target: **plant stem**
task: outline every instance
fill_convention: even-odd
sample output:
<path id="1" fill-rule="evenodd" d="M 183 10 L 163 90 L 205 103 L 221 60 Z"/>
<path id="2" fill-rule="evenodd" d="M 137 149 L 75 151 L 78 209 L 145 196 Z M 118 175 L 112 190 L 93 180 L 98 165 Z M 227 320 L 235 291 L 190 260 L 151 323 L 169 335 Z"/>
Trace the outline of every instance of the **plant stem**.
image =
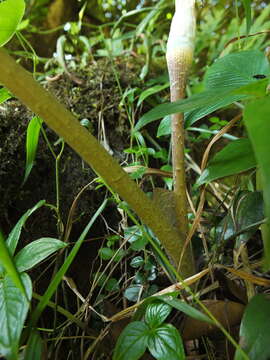
<path id="1" fill-rule="evenodd" d="M 195 0 L 176 0 L 175 5 L 176 10 L 172 20 L 170 32 L 168 40 L 166 56 L 170 80 L 171 100 L 173 102 L 183 98 L 185 93 L 186 80 L 190 66 L 192 62 L 195 33 Z M 184 143 L 185 139 L 184 124 L 184 117 L 182 113 L 172 114 L 172 159 L 173 167 L 174 189 L 176 200 L 176 212 L 179 222 L 179 228 L 182 238 L 186 238 L 188 231 L 187 204 L 185 170 Z"/>
<path id="2" fill-rule="evenodd" d="M 146 225 L 150 227 L 155 234 L 159 239 L 172 259 L 176 268 L 180 258 L 180 253 L 175 253 L 175 241 L 179 236 L 160 208 L 155 205 L 120 166 L 97 141 L 62 104 L 59 103 L 53 96 L 34 80 L 30 73 L 23 69 L 4 49 L 0 49 L 0 82 L 4 85 L 27 106 L 44 120 L 50 128 L 56 132 L 61 137 L 79 154 L 84 161 L 90 165 L 121 198 L 128 202 L 131 207 Z M 14 80 L 14 74 L 16 74 L 16 78 Z"/>

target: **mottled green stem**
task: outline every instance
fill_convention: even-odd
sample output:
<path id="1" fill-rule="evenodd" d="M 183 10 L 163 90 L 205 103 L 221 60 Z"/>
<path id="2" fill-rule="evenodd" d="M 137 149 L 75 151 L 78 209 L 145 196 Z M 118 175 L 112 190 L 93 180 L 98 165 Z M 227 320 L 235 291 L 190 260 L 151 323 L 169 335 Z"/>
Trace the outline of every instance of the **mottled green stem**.
<path id="1" fill-rule="evenodd" d="M 182 99 L 185 94 L 185 89 L 187 77 L 193 58 L 193 54 L 195 34 L 195 0 L 176 0 L 175 5 L 175 13 L 172 22 L 167 47 L 167 51 L 166 55 L 170 81 L 171 101 L 176 101 Z M 188 230 L 187 209 L 186 182 L 185 176 L 184 145 L 185 138 L 184 127 L 184 115 L 179 113 L 172 115 L 172 157 L 174 185 L 174 190 L 176 201 L 176 213 L 179 218 L 179 224 L 180 232 L 184 241 L 187 235 Z"/>

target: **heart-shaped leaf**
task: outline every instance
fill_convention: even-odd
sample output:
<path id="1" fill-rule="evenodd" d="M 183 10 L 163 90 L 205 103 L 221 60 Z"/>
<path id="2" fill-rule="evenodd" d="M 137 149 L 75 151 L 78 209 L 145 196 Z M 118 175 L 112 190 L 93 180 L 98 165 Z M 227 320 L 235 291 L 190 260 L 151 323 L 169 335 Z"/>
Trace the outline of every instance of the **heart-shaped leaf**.
<path id="1" fill-rule="evenodd" d="M 181 360 L 185 359 L 185 355 L 182 340 L 178 331 L 173 325 L 169 324 L 164 324 L 153 331 L 152 329 L 150 336 L 149 334 L 148 347 L 150 352 L 155 359 L 162 360 Z"/>
<path id="2" fill-rule="evenodd" d="M 144 353 L 147 347 L 148 338 L 149 334 L 149 328 L 144 322 L 136 321 L 129 324 L 123 331 L 119 337 L 115 348 L 113 356 L 113 360 L 124 360 L 128 359 L 131 360 L 135 360 L 139 359 Z"/>
<path id="3" fill-rule="evenodd" d="M 146 311 L 145 317 L 145 321 L 149 326 L 152 330 L 152 328 L 156 328 L 162 324 L 171 312 L 172 308 L 171 306 L 163 302 L 154 302 L 150 304 L 149 304 Z"/>

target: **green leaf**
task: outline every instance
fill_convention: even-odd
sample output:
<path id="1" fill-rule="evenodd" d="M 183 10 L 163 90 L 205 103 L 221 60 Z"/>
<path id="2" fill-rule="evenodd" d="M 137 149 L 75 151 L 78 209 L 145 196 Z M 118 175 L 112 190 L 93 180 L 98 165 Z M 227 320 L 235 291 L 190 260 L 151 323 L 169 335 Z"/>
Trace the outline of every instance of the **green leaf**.
<path id="1" fill-rule="evenodd" d="M 34 116 L 30 121 L 27 128 L 26 143 L 26 160 L 25 173 L 23 181 L 23 185 L 26 182 L 29 176 L 31 171 L 34 164 L 34 160 L 35 160 L 38 143 L 41 125 L 42 125 L 42 119 L 37 116 Z"/>
<path id="2" fill-rule="evenodd" d="M 1 270 L 1 271 L 5 277 L 6 273 L 7 273 L 13 281 L 14 283 L 17 287 L 20 292 L 25 295 L 25 289 L 18 271 L 15 265 L 12 257 L 6 245 L 5 239 L 4 238 L 1 232 L 0 233 L 0 261 L 1 269 L 3 266 L 5 271 L 4 273 L 2 269 Z"/>
<path id="3" fill-rule="evenodd" d="M 249 137 L 251 141 L 255 155 L 260 171 L 262 181 L 264 202 L 265 204 L 265 212 L 268 220 L 270 216 L 270 168 L 269 163 L 270 143 L 269 139 L 270 127 L 269 117 L 270 109 L 270 97 L 266 97 L 251 102 L 247 105 L 244 111 L 244 121 L 248 131 Z M 266 265 L 267 269 L 270 269 L 270 240 L 269 235 L 263 236 Z"/>
<path id="4" fill-rule="evenodd" d="M 251 0 L 242 0 L 245 10 L 246 20 L 246 35 L 248 35 L 250 31 L 252 19 L 251 14 Z"/>
<path id="5" fill-rule="evenodd" d="M 7 275 L 2 279 L 0 279 L 0 350 L 0 354 L 10 360 L 16 360 L 20 336 L 29 307 L 28 297 L 30 300 L 32 293 L 32 286 L 31 281 L 28 275 L 24 273 L 25 274 L 21 274 L 21 280 L 27 293 L 27 298 L 26 298 L 14 283 L 11 278 Z"/>
<path id="6" fill-rule="evenodd" d="M 119 337 L 115 348 L 113 356 L 113 360 L 135 360 L 139 359 L 144 353 L 147 347 L 148 338 L 149 334 L 149 330 L 148 326 L 144 323 L 140 321 L 136 321 L 129 324 L 123 331 Z"/>
<path id="7" fill-rule="evenodd" d="M 215 323 L 206 315 L 195 308 L 191 306 L 185 302 L 170 296 L 164 295 L 166 296 L 157 296 L 158 299 L 168 304 L 178 310 L 195 319 L 201 321 L 206 322 L 212 325 Z"/>
<path id="8" fill-rule="evenodd" d="M 171 134 L 171 117 L 170 115 L 166 115 L 161 121 L 158 128 L 157 133 L 157 137 L 158 137 Z"/>
<path id="9" fill-rule="evenodd" d="M 185 355 L 184 350 L 183 343 L 179 333 L 173 325 L 169 324 L 165 324 L 150 332 L 148 343 L 148 347 L 150 352 L 155 359 L 162 360 L 181 360 L 185 359 Z"/>
<path id="10" fill-rule="evenodd" d="M 125 298 L 132 302 L 137 302 L 138 299 L 140 294 L 142 291 L 142 285 L 131 285 L 125 290 L 124 295 Z"/>
<path id="11" fill-rule="evenodd" d="M 171 114 L 193 110 L 200 107 L 213 105 L 225 96 L 230 95 L 230 91 L 226 90 L 220 92 L 216 90 L 210 90 L 202 93 L 196 94 L 187 99 L 181 100 L 175 102 L 162 104 L 157 106 L 148 112 L 141 118 L 139 120 L 135 126 L 133 131 L 135 132 L 140 130 L 143 127 L 152 122 L 156 120 L 164 117 Z"/>
<path id="12" fill-rule="evenodd" d="M 118 280 L 114 278 L 110 278 L 106 283 L 105 285 L 105 289 L 110 292 L 117 291 L 120 289 L 119 285 Z"/>
<path id="13" fill-rule="evenodd" d="M 215 90 L 236 89 L 244 86 L 259 81 L 254 76 L 258 74 L 268 76 L 270 72 L 269 63 L 264 53 L 258 50 L 253 50 L 249 51 L 243 51 L 230 54 L 219 59 L 210 67 L 206 73 L 205 79 L 206 85 L 206 89 L 217 89 Z"/>
<path id="14" fill-rule="evenodd" d="M 125 228 L 124 233 L 125 239 L 131 244 L 130 247 L 131 249 L 135 251 L 139 251 L 143 249 L 148 242 L 148 241 L 147 237 L 143 235 L 141 230 L 140 229 L 140 228 L 135 225 L 127 228 Z"/>
<path id="15" fill-rule="evenodd" d="M 200 185 L 210 182 L 217 179 L 235 174 L 248 170 L 256 166 L 256 160 L 249 139 L 245 138 L 233 141 L 226 146 L 214 156 L 214 158 L 210 161 L 208 166 L 203 172 L 197 181 L 197 184 Z"/>
<path id="16" fill-rule="evenodd" d="M 149 88 L 141 93 L 139 98 L 137 106 L 141 105 L 141 104 L 146 98 L 167 88 L 170 86 L 169 82 L 166 83 L 162 85 L 156 85 L 152 87 Z"/>
<path id="17" fill-rule="evenodd" d="M 133 258 L 130 263 L 130 266 L 134 268 L 137 268 L 144 264 L 144 259 L 140 256 L 136 256 L 138 257 Z"/>
<path id="18" fill-rule="evenodd" d="M 12 96 L 9 91 L 5 88 L 1 88 L 0 91 L 0 104 L 4 103 L 7 100 L 11 98 L 12 98 Z"/>
<path id="19" fill-rule="evenodd" d="M 173 307 L 163 302 L 158 301 L 160 302 L 154 302 L 148 305 L 145 316 L 145 321 L 149 326 L 151 329 L 156 328 L 162 324 L 166 319 L 170 313 Z"/>
<path id="20" fill-rule="evenodd" d="M 14 34 L 24 14 L 25 9 L 25 5 L 24 0 L 5 0 L 0 3 L 0 46 L 2 46 L 10 40 Z"/>
<path id="21" fill-rule="evenodd" d="M 99 249 L 99 255 L 101 259 L 106 261 L 111 259 L 113 257 L 114 253 L 115 253 L 113 249 L 106 247 Z"/>
<path id="22" fill-rule="evenodd" d="M 205 77 L 206 89 L 203 93 L 195 94 L 189 98 L 171 103 L 162 104 L 154 108 L 144 115 L 138 122 L 134 128 L 134 133 L 153 121 L 171 114 L 195 111 L 187 115 L 187 126 L 189 126 L 202 117 L 222 107 L 239 100 L 244 99 L 249 95 L 254 93 L 248 88 L 244 88 L 253 83 L 256 89 L 258 79 L 253 77 L 258 74 L 268 76 L 270 73 L 269 63 L 266 56 L 258 50 L 253 51 L 244 51 L 227 55 L 222 58 L 217 60 L 208 70 Z"/>
<path id="23" fill-rule="evenodd" d="M 217 227 L 216 232 L 216 241 L 227 241 L 231 240 L 236 237 L 237 237 L 236 247 L 238 247 L 242 244 L 248 241 L 251 237 L 256 231 L 264 220 L 264 214 L 262 193 L 258 191 L 252 192 L 245 191 L 241 191 L 235 195 L 232 205 L 226 216 L 225 216 Z"/>
<path id="24" fill-rule="evenodd" d="M 42 359 L 42 351 L 43 349 L 42 340 L 39 333 L 36 329 L 32 329 L 31 332 L 31 334 L 27 343 L 26 349 L 24 355 L 23 360 L 38 360 Z"/>
<path id="25" fill-rule="evenodd" d="M 13 255 L 16 249 L 18 241 L 20 237 L 22 228 L 27 220 L 34 211 L 35 211 L 45 204 L 45 200 L 41 200 L 32 208 L 28 210 L 27 211 L 20 219 L 14 227 L 7 238 L 6 245 L 8 248 L 11 255 Z"/>
<path id="26" fill-rule="evenodd" d="M 67 244 L 57 239 L 53 238 L 41 238 L 41 239 L 34 241 L 27 245 L 21 250 L 16 254 L 15 259 L 16 266 L 19 272 L 23 272 L 32 268 L 36 265 L 55 252 L 62 248 L 66 247 Z"/>
<path id="27" fill-rule="evenodd" d="M 240 330 L 240 344 L 242 348 L 247 354 L 250 360 L 268 360 L 270 356 L 269 338 L 270 330 L 270 301 L 265 294 L 258 294 L 253 297 L 246 308 L 242 320 Z M 235 356 L 234 360 L 242 360 L 243 358 L 239 350 L 237 350 Z"/>

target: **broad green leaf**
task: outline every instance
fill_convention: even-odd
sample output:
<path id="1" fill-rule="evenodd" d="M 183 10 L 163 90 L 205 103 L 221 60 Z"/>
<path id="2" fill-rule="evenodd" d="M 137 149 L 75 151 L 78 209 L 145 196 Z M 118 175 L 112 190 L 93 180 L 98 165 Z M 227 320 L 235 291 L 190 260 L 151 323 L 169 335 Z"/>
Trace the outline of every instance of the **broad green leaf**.
<path id="1" fill-rule="evenodd" d="M 185 358 L 183 343 L 179 333 L 173 325 L 169 324 L 165 324 L 155 329 L 150 332 L 148 343 L 148 348 L 150 352 L 155 359 L 162 360 L 184 360 Z"/>
<path id="2" fill-rule="evenodd" d="M 248 35 L 250 31 L 252 21 L 251 12 L 251 0 L 242 0 L 245 10 L 246 22 L 246 35 Z"/>
<path id="3" fill-rule="evenodd" d="M 1 271 L 5 277 L 7 273 L 13 281 L 13 282 L 18 288 L 18 290 L 22 293 L 20 294 L 25 294 L 25 289 L 18 271 L 15 265 L 12 257 L 6 245 L 6 242 L 1 232 L 0 233 L 0 258 Z M 3 273 L 2 267 L 4 268 L 4 272 Z"/>
<path id="4" fill-rule="evenodd" d="M 20 337 L 29 307 L 29 302 L 7 274 L 3 279 L 0 279 L 0 350 L 0 354 L 4 356 L 9 360 L 16 360 L 17 356 L 18 346 Z M 32 295 L 32 286 L 31 281 L 28 275 L 24 273 L 25 274 L 21 274 L 21 280 L 26 290 L 27 296 L 30 299 Z"/>
<path id="5" fill-rule="evenodd" d="M 37 329 L 32 329 L 31 332 L 31 334 L 27 343 L 26 349 L 23 358 L 23 360 L 41 360 L 42 358 L 42 351 L 43 349 L 42 340 L 39 333 Z"/>
<path id="6" fill-rule="evenodd" d="M 165 89 L 169 87 L 170 85 L 168 81 L 167 83 L 166 83 L 162 85 L 156 85 L 152 87 L 149 88 L 141 93 L 139 97 L 137 106 L 141 105 L 142 102 L 148 97 Z"/>
<path id="7" fill-rule="evenodd" d="M 8 248 L 11 255 L 13 255 L 16 249 L 18 241 L 20 237 L 22 228 L 27 220 L 31 214 L 45 204 L 45 200 L 41 200 L 32 208 L 28 210 L 27 211 L 20 219 L 14 227 L 7 238 L 6 245 Z"/>
<path id="8" fill-rule="evenodd" d="M 219 59 L 210 67 L 206 73 L 205 79 L 206 85 L 206 89 L 215 89 L 219 90 L 232 89 L 236 89 L 252 83 L 256 83 L 258 80 L 253 76 L 260 75 L 269 76 L 270 72 L 269 63 L 264 53 L 258 50 L 252 50 L 250 51 L 243 51 L 230 54 Z"/>
<path id="9" fill-rule="evenodd" d="M 18 271 L 21 272 L 28 270 L 32 268 L 39 263 L 55 252 L 62 248 L 64 248 L 67 244 L 57 239 L 53 238 L 41 238 L 41 239 L 34 241 L 27 245 L 15 255 L 15 263 Z"/>
<path id="10" fill-rule="evenodd" d="M 265 204 L 265 212 L 269 220 L 270 214 L 270 164 L 268 155 L 270 152 L 270 143 L 269 139 L 270 127 L 269 115 L 270 111 L 270 97 L 266 97 L 251 102 L 247 105 L 244 111 L 244 121 L 248 131 L 249 137 L 251 141 L 260 172 L 262 181 L 264 202 Z M 270 240 L 269 236 L 263 236 L 266 265 L 267 269 L 270 269 Z"/>
<path id="11" fill-rule="evenodd" d="M 34 116 L 30 121 L 27 128 L 26 143 L 26 158 L 25 173 L 23 181 L 23 185 L 26 182 L 29 176 L 35 161 L 36 154 L 38 143 L 41 125 L 42 125 L 42 119 L 37 116 Z"/>
<path id="12" fill-rule="evenodd" d="M 14 34 L 24 14 L 25 9 L 25 5 L 24 0 L 2 0 L 0 3 L 0 46 L 2 46 L 10 40 Z"/>
<path id="13" fill-rule="evenodd" d="M 198 186 L 218 179 L 224 177 L 239 173 L 250 169 L 256 167 L 256 160 L 249 139 L 244 138 L 231 142 L 215 155 L 212 160 L 211 159 L 208 166 L 202 173 L 197 182 Z"/>
<path id="14" fill-rule="evenodd" d="M 266 295 L 262 294 L 258 294 L 253 297 L 247 306 L 244 313 L 241 324 L 240 329 L 240 344 L 242 348 L 247 354 L 250 360 L 268 360 L 270 357 L 269 334 L 270 334 L 270 300 Z M 234 359 L 237 360 L 242 360 L 243 358 L 239 350 L 237 350 Z"/>
<path id="15" fill-rule="evenodd" d="M 65 260 L 64 264 L 60 268 L 49 285 L 46 291 L 42 297 L 39 303 L 32 313 L 30 320 L 30 326 L 35 327 L 38 320 L 42 312 L 49 302 L 52 296 L 56 290 L 62 279 L 65 274 L 69 268 L 72 262 L 80 248 L 86 236 L 97 218 L 101 213 L 104 209 L 107 203 L 107 200 L 104 200 L 83 231 L 79 238 L 76 242 L 71 251 Z"/>
<path id="16" fill-rule="evenodd" d="M 185 302 L 178 299 L 174 298 L 171 296 L 158 296 L 157 298 L 162 301 L 168 304 L 178 310 L 195 319 L 201 321 L 209 323 L 213 325 L 214 324 L 212 320 L 206 315 L 200 311 Z"/>
<path id="17" fill-rule="evenodd" d="M 194 95 L 189 98 L 171 103 L 167 103 L 159 105 L 148 112 L 139 120 L 134 129 L 135 132 L 139 130 L 146 125 L 158 119 L 174 113 L 193 112 L 186 115 L 187 119 L 187 126 L 189 126 L 199 119 L 215 110 L 239 100 L 247 98 L 249 94 L 253 95 L 253 90 L 245 87 L 253 83 L 256 89 L 258 79 L 253 76 L 260 75 L 269 76 L 270 72 L 269 63 L 266 57 L 262 52 L 256 50 L 254 51 L 244 51 L 230 54 L 216 61 L 208 70 L 205 77 L 206 89 L 204 92 Z"/>
<path id="18" fill-rule="evenodd" d="M 143 322 L 139 321 L 136 321 L 131 323 L 126 327 L 118 338 L 117 343 L 115 347 L 113 356 L 113 360 L 135 360 L 139 359 L 144 353 L 146 351 L 149 333 L 149 329 L 147 325 Z"/>
<path id="19" fill-rule="evenodd" d="M 0 104 L 4 103 L 7 100 L 11 98 L 12 98 L 12 96 L 9 91 L 5 88 L 1 88 L 0 91 Z"/>
<path id="20" fill-rule="evenodd" d="M 149 326 L 151 329 L 156 328 L 162 324 L 166 319 L 170 313 L 173 307 L 163 302 L 158 301 L 160 302 L 154 302 L 148 305 L 145 316 L 145 321 Z"/>

